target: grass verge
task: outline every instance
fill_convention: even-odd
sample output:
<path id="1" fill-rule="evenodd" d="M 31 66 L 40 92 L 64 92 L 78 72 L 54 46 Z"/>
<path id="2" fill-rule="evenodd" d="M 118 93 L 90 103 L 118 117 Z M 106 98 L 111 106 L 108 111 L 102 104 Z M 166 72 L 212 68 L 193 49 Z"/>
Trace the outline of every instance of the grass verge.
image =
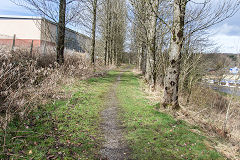
<path id="1" fill-rule="evenodd" d="M 29 115 L 31 116 L 29 121 L 22 121 L 17 118 L 12 121 L 8 128 L 7 132 L 5 153 L 2 152 L 2 147 L 0 147 L 0 159 L 99 159 L 99 150 L 101 146 L 101 134 L 99 128 L 99 123 L 100 119 L 99 114 L 104 107 L 105 94 L 109 89 L 111 85 L 115 80 L 116 76 L 116 72 L 109 72 L 111 73 L 101 78 L 94 78 L 84 81 L 79 81 L 71 86 L 64 86 L 66 92 L 71 91 L 73 94 L 70 99 L 54 101 L 47 105 L 41 106 L 41 104 Z M 3 138 L 0 138 L 0 144 L 3 144 Z M 3 133 L 0 130 L 0 137 L 3 137 Z"/>
<path id="2" fill-rule="evenodd" d="M 117 90 L 117 94 L 119 101 L 122 106 L 123 112 L 121 116 L 123 119 L 123 123 L 126 127 L 126 138 L 128 142 L 129 146 L 132 151 L 132 159 L 155 159 L 153 160 L 162 159 L 225 159 L 211 147 L 211 142 L 205 137 L 201 135 L 201 131 L 198 130 L 198 127 L 189 125 L 183 121 L 176 121 L 170 116 L 166 114 L 154 110 L 154 106 L 150 106 L 143 92 L 141 91 L 140 86 L 142 85 L 138 78 L 131 73 L 127 72 L 122 75 L 120 84 L 118 86 Z"/>

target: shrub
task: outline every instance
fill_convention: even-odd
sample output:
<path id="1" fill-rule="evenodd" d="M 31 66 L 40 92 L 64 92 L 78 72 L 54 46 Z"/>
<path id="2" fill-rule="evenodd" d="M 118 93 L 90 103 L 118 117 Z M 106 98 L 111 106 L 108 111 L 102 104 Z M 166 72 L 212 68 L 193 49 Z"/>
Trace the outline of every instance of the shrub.
<path id="1" fill-rule="evenodd" d="M 68 53 L 65 54 L 65 65 L 59 66 L 55 61 L 55 53 L 50 53 L 46 55 L 42 55 L 36 51 L 32 57 L 27 50 L 6 51 L 2 49 L 0 52 L 0 126 L 3 132 L 6 134 L 7 127 L 9 122 L 14 118 L 19 118 L 19 120 L 28 120 L 28 114 L 36 107 L 40 104 L 45 102 L 49 99 L 57 99 L 62 98 L 59 91 L 59 84 L 63 83 L 63 81 L 69 77 L 82 78 L 93 76 L 95 73 L 95 71 L 104 71 L 105 69 L 102 65 L 101 60 L 98 60 L 96 65 L 94 68 L 88 60 L 83 54 L 77 53 L 70 54 Z M 4 147 L 7 144 L 3 144 Z"/>

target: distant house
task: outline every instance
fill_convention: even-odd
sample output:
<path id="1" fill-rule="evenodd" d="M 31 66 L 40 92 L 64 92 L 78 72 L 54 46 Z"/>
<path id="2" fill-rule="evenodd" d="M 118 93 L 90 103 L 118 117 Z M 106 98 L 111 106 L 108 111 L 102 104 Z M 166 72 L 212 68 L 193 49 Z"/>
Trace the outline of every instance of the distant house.
<path id="1" fill-rule="evenodd" d="M 238 74 L 239 70 L 239 68 L 235 67 L 234 68 L 230 68 L 229 72 L 232 74 Z"/>
<path id="2" fill-rule="evenodd" d="M 38 47 L 43 50 L 44 50 L 48 47 L 52 47 L 56 46 L 57 38 L 57 24 L 48 20 L 44 18 L 38 17 L 15 16 L 0 16 L 0 45 L 12 45 L 14 34 L 15 36 L 15 45 L 17 46 L 21 46 L 30 47 L 33 40 L 33 45 L 34 47 Z M 65 43 L 66 49 L 69 49 L 81 52 L 87 52 L 90 45 L 90 38 L 84 35 L 72 30 L 68 28 L 66 28 L 66 34 Z"/>

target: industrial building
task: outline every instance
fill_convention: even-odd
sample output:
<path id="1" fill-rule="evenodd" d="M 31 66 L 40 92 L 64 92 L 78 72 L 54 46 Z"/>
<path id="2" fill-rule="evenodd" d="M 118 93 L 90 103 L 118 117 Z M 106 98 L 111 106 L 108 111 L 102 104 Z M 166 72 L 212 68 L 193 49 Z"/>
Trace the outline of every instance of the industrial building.
<path id="1" fill-rule="evenodd" d="M 32 43 L 35 48 L 37 47 L 43 51 L 50 48 L 55 48 L 57 40 L 57 24 L 48 20 L 44 18 L 38 17 L 16 16 L 0 16 L 0 45 L 7 45 L 11 46 L 13 44 L 13 40 L 15 37 L 15 47 L 30 47 Z M 80 52 L 88 52 L 90 44 L 90 38 L 66 27 L 65 44 L 66 49 L 74 50 Z"/>

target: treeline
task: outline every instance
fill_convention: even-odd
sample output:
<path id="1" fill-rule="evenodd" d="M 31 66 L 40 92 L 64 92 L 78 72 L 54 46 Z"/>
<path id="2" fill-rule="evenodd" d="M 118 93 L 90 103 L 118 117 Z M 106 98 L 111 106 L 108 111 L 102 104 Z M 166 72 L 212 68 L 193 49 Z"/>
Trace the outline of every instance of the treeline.
<path id="1" fill-rule="evenodd" d="M 126 22 L 127 11 L 126 4 L 125 0 L 105 0 L 101 10 L 101 17 L 102 17 L 100 25 L 101 26 L 102 34 L 104 42 L 104 59 L 105 65 L 113 64 L 117 65 L 121 63 L 123 59 L 124 47 L 126 32 L 127 20 Z"/>
<path id="2" fill-rule="evenodd" d="M 127 14 L 126 1 L 124 0 L 57 0 L 51 1 L 47 0 L 14 0 L 15 3 L 22 6 L 39 15 L 53 21 L 58 24 L 57 35 L 57 44 L 56 48 L 57 60 L 58 64 L 64 64 L 65 31 L 66 26 L 71 26 L 77 28 L 79 28 L 89 34 L 91 38 L 91 48 L 90 52 L 92 65 L 96 65 L 95 64 L 96 57 L 100 57 L 105 60 L 105 65 L 115 64 L 119 64 L 123 58 L 124 47 L 126 35 L 127 18 Z"/>
<path id="3" fill-rule="evenodd" d="M 33 11 L 58 23 L 57 63 L 64 64 L 64 33 L 66 25 L 72 25 L 76 27 L 83 27 L 88 31 L 92 38 L 91 47 L 91 62 L 94 66 L 96 57 L 102 57 L 105 65 L 117 65 L 126 60 L 126 55 L 130 57 L 129 62 L 136 63 L 150 85 L 154 89 L 157 84 L 164 86 L 164 107 L 170 106 L 174 109 L 179 109 L 179 104 L 178 99 L 179 95 L 179 91 L 183 90 L 190 93 L 191 89 L 195 82 L 199 81 L 204 73 L 205 62 L 202 58 L 202 54 L 209 46 L 207 29 L 235 14 L 239 7 L 239 2 L 235 0 L 204 0 L 200 1 L 180 0 L 105 0 L 56 0 L 52 1 L 44 0 L 21 0 L 21 4 Z M 129 54 L 124 53 L 128 50 Z M 128 47 L 129 41 L 132 41 Z"/>
<path id="4" fill-rule="evenodd" d="M 187 0 L 174 0 L 170 1 L 166 0 L 130 0 L 129 4 L 132 26 L 131 53 L 135 53 L 131 57 L 139 67 L 148 82 L 154 90 L 157 84 L 164 86 L 164 99 L 163 106 L 175 109 L 179 109 L 179 92 L 184 90 L 190 93 L 193 85 L 200 80 L 205 70 L 206 64 L 202 57 L 202 53 L 207 50 L 209 46 L 207 30 L 214 25 L 232 16 L 237 10 L 239 6 L 238 2 L 229 0 L 222 1 L 202 1 L 201 3 Z"/>

